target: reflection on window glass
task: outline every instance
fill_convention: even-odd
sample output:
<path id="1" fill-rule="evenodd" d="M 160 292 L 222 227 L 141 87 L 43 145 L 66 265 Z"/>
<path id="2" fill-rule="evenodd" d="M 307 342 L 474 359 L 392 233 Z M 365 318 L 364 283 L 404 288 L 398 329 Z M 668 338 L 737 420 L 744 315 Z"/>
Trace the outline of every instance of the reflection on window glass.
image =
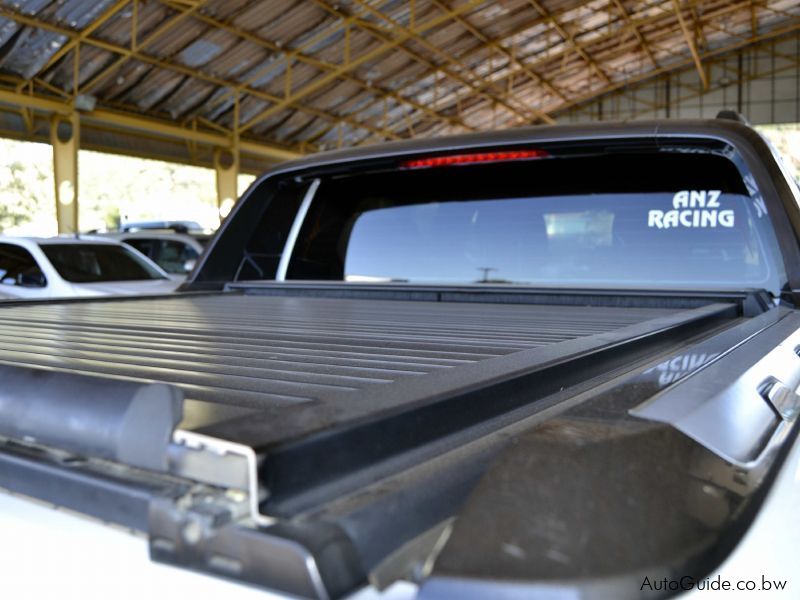
<path id="1" fill-rule="evenodd" d="M 130 238 L 124 240 L 125 243 L 131 246 L 152 260 L 155 260 L 157 252 L 157 240 L 147 239 Z"/>
<path id="2" fill-rule="evenodd" d="M 29 287 L 45 287 L 46 279 L 34 257 L 25 248 L 12 244 L 0 244 L 0 284 L 7 285 L 21 285 Z"/>
<path id="3" fill-rule="evenodd" d="M 601 246 L 612 246 L 614 214 L 605 210 L 596 210 L 571 213 L 552 213 L 544 214 L 548 243 L 552 248 L 557 244 L 568 246 L 575 245 L 586 248 Z"/>
<path id="4" fill-rule="evenodd" d="M 163 275 L 135 253 L 122 246 L 107 244 L 47 244 L 40 247 L 61 277 L 73 283 L 85 283 L 158 279 L 164 279 Z"/>
<path id="5" fill-rule="evenodd" d="M 747 197 L 730 193 L 719 196 L 720 216 L 713 223 L 700 211 L 695 225 L 693 211 L 682 216 L 673 212 L 674 193 L 551 197 L 417 204 L 367 210 L 357 216 L 346 245 L 344 273 L 346 281 L 407 281 L 411 282 L 589 284 L 612 280 L 623 283 L 652 280 L 656 276 L 667 282 L 724 283 L 742 278 L 763 286 L 771 275 L 755 226 L 758 217 Z"/>
<path id="6" fill-rule="evenodd" d="M 167 272 L 173 274 L 185 274 L 188 270 L 187 265 L 198 258 L 198 253 L 191 247 L 183 242 L 168 240 L 163 240 L 158 255 L 156 262 Z"/>
<path id="7" fill-rule="evenodd" d="M 186 267 L 191 265 L 192 261 L 196 261 L 199 255 L 195 249 L 181 241 L 173 240 L 142 238 L 130 238 L 125 240 L 126 244 L 132 246 L 155 262 L 168 273 L 184 275 L 191 269 Z"/>

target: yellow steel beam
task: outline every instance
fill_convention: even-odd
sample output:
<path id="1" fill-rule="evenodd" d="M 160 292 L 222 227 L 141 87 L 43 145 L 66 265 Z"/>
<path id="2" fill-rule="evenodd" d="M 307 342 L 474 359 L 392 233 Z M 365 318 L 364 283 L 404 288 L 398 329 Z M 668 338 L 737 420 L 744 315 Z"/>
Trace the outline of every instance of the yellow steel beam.
<path id="1" fill-rule="evenodd" d="M 401 34 L 356 57 L 321 76 L 316 78 L 298 90 L 292 92 L 289 96 L 278 101 L 252 118 L 242 126 L 241 131 L 245 131 L 264 120 L 315 92 L 349 72 L 373 59 L 383 55 L 416 35 L 418 36 L 446 21 L 449 17 L 441 16 L 429 20 L 419 25 L 416 30 Z M 458 12 L 465 12 L 481 4 L 486 0 L 469 0 L 458 8 Z"/>
<path id="2" fill-rule="evenodd" d="M 213 151 L 207 161 L 204 154 L 197 157 L 169 155 L 164 156 L 143 150 L 133 146 L 125 147 L 117 147 L 100 143 L 87 141 L 85 133 L 89 131 L 99 131 L 115 133 L 124 133 L 142 140 L 166 141 L 171 139 L 163 136 L 156 136 L 151 133 L 120 128 L 99 123 L 89 123 L 84 120 L 81 124 L 81 137 L 80 150 L 89 150 L 97 152 L 115 154 L 139 158 L 160 160 L 192 166 L 200 166 L 213 169 Z M 32 131 L 24 131 L 0 128 L 0 138 L 12 139 L 22 141 L 33 141 L 49 143 L 49 120 L 53 115 L 0 103 L 0 113 L 19 115 L 20 111 L 25 110 L 29 113 L 33 123 Z M 252 159 L 269 163 L 278 161 L 264 157 L 242 152 L 242 156 L 247 156 Z M 261 169 L 245 169 L 243 164 L 240 164 L 240 173 L 260 174 Z M 175 141 L 183 141 L 188 145 L 198 146 L 196 142 L 183 140 Z M 47 129 L 42 133 L 41 126 L 44 121 L 48 125 Z"/>
<path id="3" fill-rule="evenodd" d="M 626 23 L 634 33 L 640 45 L 646 54 L 649 60 L 654 68 L 659 68 L 658 62 L 657 62 L 650 46 L 645 39 L 638 26 L 634 23 L 632 23 L 630 15 L 623 5 L 621 0 L 612 0 L 615 7 L 619 12 Z"/>
<path id="4" fill-rule="evenodd" d="M 545 22 L 544 18 L 540 18 L 513 29 L 501 39 L 499 37 L 496 42 L 501 43 L 506 39 L 511 38 L 528 30 L 534 26 Z M 419 81 L 436 74 L 441 70 L 438 66 L 434 66 L 427 69 L 419 75 L 415 81 L 399 87 L 396 91 L 400 92 Z M 489 44 L 480 44 L 455 57 L 462 62 L 489 48 Z M 522 71 L 518 68 L 512 70 L 500 79 L 510 79 L 519 75 Z M 477 85 L 477 89 L 481 90 L 501 80 L 493 81 L 487 79 Z M 461 99 L 454 95 L 454 100 L 449 104 L 457 106 L 457 112 L 460 116 L 462 112 L 460 107 Z M 530 68 L 537 68 L 536 64 L 528 61 L 525 57 L 517 59 Z M 463 90 L 469 97 L 474 97 L 473 88 L 464 88 Z M 366 105 L 365 109 L 370 109 L 381 100 L 377 99 Z M 565 9 L 559 12 L 565 12 Z M 476 104 L 476 107 L 481 106 Z"/>
<path id="5" fill-rule="evenodd" d="M 72 112 L 71 104 L 48 98 L 26 94 L 9 90 L 4 90 L 0 89 L 0 102 L 19 107 L 33 109 L 44 112 L 68 115 Z"/>
<path id="6" fill-rule="evenodd" d="M 392 42 L 391 37 L 393 30 L 387 31 L 372 21 L 366 21 L 358 16 L 358 12 L 348 15 L 343 13 L 337 8 L 321 0 L 313 0 L 317 5 L 342 21 L 356 26 L 381 43 L 392 47 L 397 46 L 399 50 L 409 55 L 413 60 L 420 62 L 437 71 L 442 69 L 425 58 L 396 42 Z M 362 3 L 360 7 L 356 7 L 356 11 L 371 12 L 376 15 L 375 9 L 368 5 Z M 474 7 L 475 2 L 459 8 L 457 12 L 466 11 Z M 384 102 L 384 97 L 378 97 L 369 102 L 370 107 L 380 102 Z M 464 123 L 459 114 L 455 120 L 465 128 L 474 129 Z M 350 53 L 346 47 L 345 59 L 349 61 Z M 402 32 L 407 34 L 408 40 L 415 36 Z M 403 119 L 407 121 L 408 114 Z M 382 16 L 380 12 L 377 16 Z M 385 122 L 384 127 L 388 126 Z"/>
<path id="7" fill-rule="evenodd" d="M 198 12 L 193 18 L 210 26 L 227 32 L 240 38 L 272 52 L 285 55 L 288 60 L 296 60 L 324 71 L 336 70 L 340 65 L 324 61 L 302 53 L 299 49 L 285 50 L 272 41 L 252 34 L 207 15 Z M 394 91 L 367 83 L 350 74 L 343 74 L 341 79 L 357 86 L 363 90 L 376 94 L 379 100 L 390 98 L 401 104 L 405 104 L 436 119 L 451 125 L 456 125 L 468 130 L 475 130 L 459 119 L 438 113 L 429 107 L 410 98 L 401 95 Z M 246 82 L 215 99 L 215 105 L 236 93 L 246 90 Z M 256 80 L 261 73 L 257 73 L 248 78 L 249 83 Z M 170 6 L 175 0 L 162 0 L 165 5 Z M 330 29 L 325 29 L 325 36 L 330 35 Z"/>
<path id="8" fill-rule="evenodd" d="M 506 39 L 510 38 L 529 30 L 535 26 L 546 22 L 544 18 L 539 17 L 513 29 L 506 34 L 503 38 L 498 38 L 496 43 L 501 43 Z M 428 67 L 415 81 L 400 87 L 396 91 L 401 91 L 412 85 L 418 81 L 440 72 L 439 66 Z M 463 61 L 488 48 L 488 44 L 482 44 L 470 49 L 457 56 L 458 60 Z M 568 7 L 555 10 L 551 13 L 554 16 L 558 16 L 573 9 Z M 529 63 L 525 58 L 521 58 L 520 61 L 532 68 L 536 68 L 536 65 Z M 368 104 L 367 109 L 378 103 L 381 100 L 377 100 Z M 519 74 L 519 70 L 514 70 L 509 76 L 515 76 Z M 478 86 L 482 88 L 488 86 L 490 82 L 486 82 Z M 471 94 L 472 90 L 468 88 L 466 91 Z M 455 104 L 459 104 L 459 100 L 456 100 Z M 461 113 L 460 109 L 456 112 Z"/>
<path id="9" fill-rule="evenodd" d="M 237 188 L 240 158 L 239 138 L 238 131 L 234 131 L 232 143 L 229 148 L 217 148 L 214 152 L 214 164 L 216 176 L 217 204 L 220 218 L 225 218 L 231 211 L 236 200 L 239 196 Z M 234 107 L 234 122 L 239 123 L 239 97 L 237 96 Z"/>
<path id="10" fill-rule="evenodd" d="M 738 32 L 731 31 L 727 28 L 712 21 L 705 24 L 706 27 L 724 34 L 731 38 L 736 38 L 740 40 L 750 40 L 752 36 L 743 34 Z M 779 52 L 773 48 L 769 48 L 769 53 L 776 58 L 781 58 L 790 61 L 795 62 L 799 61 L 797 55 Z M 731 72 L 734 73 L 735 69 L 731 69 Z"/>
<path id="11" fill-rule="evenodd" d="M 239 195 L 237 189 L 239 169 L 239 162 L 238 149 L 229 150 L 221 148 L 217 148 L 214 153 L 214 164 L 216 179 L 217 201 L 217 205 L 220 217 L 223 218 L 229 213 Z"/>
<path id="12" fill-rule="evenodd" d="M 176 14 L 158 27 L 143 40 L 139 41 L 134 31 L 131 37 L 131 48 L 125 48 L 121 46 L 108 50 L 121 55 L 116 60 L 96 74 L 92 78 L 83 88 L 88 93 L 131 58 L 140 59 L 140 49 L 152 43 L 171 31 L 175 27 L 200 8 L 204 1 L 202 0 L 198 2 L 182 6 Z M 87 37 L 86 42 L 91 43 L 96 41 Z"/>
<path id="13" fill-rule="evenodd" d="M 769 13 L 789 19 L 793 19 L 797 18 L 797 13 L 792 13 L 785 10 L 789 6 L 784 6 L 784 9 L 781 9 L 775 6 L 763 1 L 757 3 L 757 8 Z"/>
<path id="14" fill-rule="evenodd" d="M 28 108 L 24 107 L 20 107 L 20 115 L 24 123 L 25 131 L 28 136 L 32 135 L 34 130 L 34 117 L 32 111 Z"/>
<path id="15" fill-rule="evenodd" d="M 578 53 L 595 73 L 607 84 L 611 84 L 611 80 L 608 76 L 598 64 L 594 58 L 589 55 L 582 45 L 578 44 L 570 33 L 560 24 L 558 20 L 554 17 L 536 0 L 528 0 L 528 2 L 540 15 L 546 19 L 557 32 L 562 39 Z"/>
<path id="16" fill-rule="evenodd" d="M 69 112 L 70 108 L 71 107 L 67 104 L 57 102 L 59 110 L 62 112 Z M 651 77 L 661 71 L 654 70 L 642 75 L 642 77 Z M 30 102 L 38 102 L 42 100 L 42 98 L 36 97 L 32 97 L 26 94 L 25 96 L 30 99 Z M 581 97 L 581 101 L 583 101 L 588 97 L 590 98 L 598 95 L 597 91 L 592 93 Z M 229 144 L 230 139 L 223 135 L 224 136 L 219 136 L 219 140 L 214 144 L 218 145 L 225 142 L 218 141 L 227 139 Z M 633 24 L 638 26 L 641 21 L 640 19 L 631 19 L 629 25 Z M 187 129 L 180 127 L 177 128 L 181 131 L 180 137 L 185 139 L 185 133 Z M 711 13 L 708 15 L 704 15 L 704 19 L 713 19 L 717 13 Z M 750 37 L 747 41 L 748 43 L 754 40 Z M 606 87 L 604 91 L 615 88 Z M 371 132 L 376 135 L 382 135 L 374 131 Z M 206 132 L 196 132 L 199 134 L 203 134 Z M 516 72 L 522 72 L 518 69 L 515 69 Z M 12 92 L 3 92 L 3 94 L 8 93 L 14 93 Z M 97 43 L 105 43 L 98 40 Z M 0 100 L 2 100 L 2 96 L 0 93 Z M 567 104 L 568 105 L 574 104 L 574 102 Z M 673 23 L 674 21 L 674 13 L 673 15 Z M 691 59 L 694 60 L 694 55 Z M 158 130 L 163 132 L 163 129 Z M 116 115 L 119 113 L 112 113 Z M 737 5 L 734 5 L 734 9 Z M 699 51 L 697 55 L 700 55 Z M 731 10 L 730 8 L 726 10 Z M 698 49 L 695 47 L 696 51 Z M 161 123 L 160 121 L 157 122 Z M 663 15 L 660 16 L 663 17 Z"/>
<path id="17" fill-rule="evenodd" d="M 352 0 L 358 5 L 363 7 L 377 17 L 387 22 L 402 36 L 407 36 L 406 41 L 413 41 L 424 47 L 429 51 L 440 56 L 442 60 L 456 68 L 455 72 L 442 65 L 437 65 L 414 51 L 401 45 L 397 48 L 406 53 L 414 60 L 430 67 L 435 67 L 449 78 L 468 88 L 474 93 L 484 97 L 491 103 L 502 105 L 505 109 L 516 115 L 522 120 L 539 119 L 551 124 L 555 121 L 541 110 L 528 107 L 520 108 L 511 104 L 505 90 L 499 94 L 484 91 L 493 86 L 493 82 L 489 81 L 487 86 L 479 86 L 458 72 L 465 69 L 464 65 L 448 53 L 428 41 L 421 33 L 409 29 L 383 12 L 378 10 L 363 0 Z M 373 31 L 370 23 L 359 20 L 357 25 L 384 43 L 389 40 L 380 33 Z M 462 5 L 456 8 L 444 9 L 443 16 L 450 21 L 466 11 Z M 313 0 L 319 5 L 331 10 L 324 0 Z"/>
<path id="18" fill-rule="evenodd" d="M 79 229 L 78 162 L 78 153 L 80 134 L 80 122 L 77 114 L 73 112 L 70 116 L 53 115 L 50 126 L 50 139 L 53 149 L 53 168 L 55 188 L 55 209 L 59 234 L 77 233 Z"/>
<path id="19" fill-rule="evenodd" d="M 123 46 L 94 38 L 86 38 L 83 43 L 120 55 L 120 58 L 112 66 L 121 64 L 125 60 L 132 58 L 149 65 L 155 66 L 206 82 L 222 88 L 235 87 L 239 84 L 221 78 L 208 75 L 198 70 L 150 56 Z M 317 116 L 326 120 L 343 121 L 354 127 L 366 130 L 380 135 L 385 138 L 394 139 L 398 137 L 390 131 L 382 130 L 348 117 L 332 115 L 323 111 L 292 102 L 290 106 L 307 113 Z M 70 37 L 75 36 L 74 32 L 0 6 L 0 15 L 29 26 L 36 27 Z M 245 88 L 247 94 L 270 103 L 280 102 L 282 98 L 251 88 Z M 106 76 L 109 72 L 107 68 L 104 72 L 94 78 L 83 87 L 84 92 L 88 92 L 95 84 L 97 78 Z M 152 41 L 154 37 L 150 36 L 141 43 L 140 47 Z M 158 30 L 163 34 L 164 30 Z"/>
<path id="20" fill-rule="evenodd" d="M 315 43 L 335 33 L 341 28 L 349 29 L 349 24 L 357 18 L 353 16 L 318 33 L 298 47 L 288 49 L 284 49 L 282 45 L 259 37 L 239 28 L 199 12 L 194 18 L 209 25 L 226 31 L 241 38 L 261 46 L 269 50 L 283 55 L 290 60 L 294 59 L 325 70 L 329 64 L 323 61 L 307 55 L 303 51 Z M 275 63 L 270 63 L 257 70 L 235 88 L 230 90 L 221 96 L 222 100 L 232 96 L 238 91 L 240 91 L 266 74 L 275 67 Z M 170 7 L 174 0 L 159 0 L 163 4 Z"/>
<path id="21" fill-rule="evenodd" d="M 648 16 L 639 18 L 631 17 L 630 26 L 622 26 L 626 31 L 634 25 L 639 27 L 664 23 L 665 21 L 674 22 L 675 14 L 673 10 L 649 14 Z M 740 9 L 742 5 L 748 4 L 750 0 L 740 0 L 739 2 L 723 5 L 716 9 L 705 14 L 704 18 L 705 22 L 723 17 Z M 542 59 L 525 62 L 533 68 L 538 69 L 546 64 L 563 58 L 573 49 L 569 48 L 549 55 Z M 628 77 L 613 84 L 580 96 L 582 98 L 601 95 L 607 91 L 619 87 L 632 79 Z M 618 29 L 598 36 L 592 40 L 592 44 L 600 46 L 612 39 L 618 38 L 619 34 Z M 664 72 L 665 68 L 650 70 L 635 77 L 647 77 Z M 547 107 L 550 112 L 561 111 L 564 105 Z M 520 73 L 517 69 L 513 69 L 503 77 L 513 77 Z M 509 36 L 516 35 L 528 29 L 527 26 L 509 33 Z M 462 54 L 459 59 L 466 59 L 479 49 Z M 672 33 L 672 29 L 666 29 L 661 33 L 668 35 Z M 571 105 L 575 103 L 571 101 L 567 105 Z"/>
<path id="22" fill-rule="evenodd" d="M 202 72 L 146 55 L 140 51 L 112 45 L 93 39 L 87 39 L 86 43 L 100 46 L 107 50 L 122 55 L 117 61 L 94 78 L 84 89 L 88 90 L 94 83 L 106 76 L 128 58 L 133 58 L 142 62 L 180 73 L 186 76 L 210 83 L 219 87 L 245 93 L 270 103 L 280 101 L 279 97 L 230 81 L 207 75 Z M 291 107 L 329 121 L 343 121 L 356 128 L 368 130 L 373 133 L 379 133 L 383 138 L 393 139 L 397 138 L 391 132 L 378 130 L 370 125 L 348 117 L 336 116 L 321 110 L 295 103 L 291 103 Z M 196 19 L 199 15 L 193 14 L 197 6 L 192 4 L 191 10 L 185 10 L 137 45 L 139 49 L 145 47 L 166 33 L 177 24 L 178 18 L 193 15 Z"/>
<path id="23" fill-rule="evenodd" d="M 604 33 L 600 31 L 606 25 L 589 30 L 597 34 L 591 41 L 592 46 L 601 46 L 611 40 L 619 38 L 621 32 L 629 31 L 635 35 L 635 29 L 674 20 L 674 14 L 671 9 L 657 12 L 648 11 L 645 16 L 630 14 L 628 19 L 620 28 L 610 29 Z M 537 70 L 549 63 L 563 58 L 570 52 L 574 51 L 571 46 L 565 45 L 565 49 L 546 56 L 537 60 L 531 60 L 532 57 L 518 57 L 529 68 Z M 741 4 L 747 4 L 752 0 L 742 0 L 730 4 L 724 5 L 705 15 L 705 20 L 718 18 L 731 13 L 739 9 Z M 549 22 L 541 16 L 509 31 L 503 39 L 514 37 L 529 30 L 532 26 Z M 464 52 L 456 57 L 459 61 L 465 61 L 490 47 L 486 44 L 482 44 Z M 522 74 L 522 70 L 517 67 L 511 69 L 503 75 L 501 79 L 510 79 Z M 417 80 L 424 79 L 436 73 L 439 68 L 430 68 L 420 74 Z M 557 18 L 572 9 L 568 7 L 551 11 L 550 16 Z M 487 88 L 493 82 L 485 81 L 477 85 L 479 89 Z M 414 83 L 410 83 L 397 89 L 399 93 Z M 604 91 L 607 87 L 590 93 L 593 96 Z M 474 96 L 473 89 L 464 89 L 467 94 Z M 555 105 L 548 108 L 550 111 L 562 109 Z M 368 108 L 374 106 L 378 101 L 367 104 Z M 459 103 L 458 97 L 452 102 Z M 498 39 L 497 43 L 502 43 L 502 39 Z M 650 75 L 655 71 L 649 71 Z"/>
<path id="24" fill-rule="evenodd" d="M 670 17 L 675 18 L 671 10 L 669 13 L 660 13 L 650 14 L 646 17 L 630 18 L 622 28 L 622 30 L 629 31 L 633 31 L 637 28 L 658 22 L 662 22 Z M 705 15 L 706 20 L 718 18 L 724 15 L 738 10 L 740 2 L 723 7 Z M 619 35 L 619 30 L 602 35 L 592 42 L 599 44 Z M 480 47 L 462 54 L 459 58 L 465 58 L 484 48 Z M 535 68 L 541 63 L 552 60 L 555 56 L 551 56 L 542 61 L 527 63 Z M 602 91 L 597 90 L 586 96 L 592 97 L 602 93 L 606 90 L 611 88 L 607 87 Z M 437 69 L 431 68 L 420 76 L 424 77 L 436 72 Z M 529 28 L 531 24 L 526 24 L 517 31 L 511 32 L 512 35 Z M 506 77 L 512 77 L 520 72 L 519 69 L 513 69 Z M 650 71 L 643 76 L 651 76 L 660 70 Z M 374 105 L 374 102 L 369 105 Z"/>
<path id="25" fill-rule="evenodd" d="M 563 92 L 555 87 L 550 81 L 540 74 L 531 69 L 517 58 L 514 53 L 505 48 L 498 40 L 492 39 L 484 33 L 464 16 L 456 15 L 455 20 L 475 37 L 480 40 L 482 44 L 498 52 L 502 55 L 512 64 L 517 66 L 525 74 L 536 83 L 540 84 L 557 96 L 566 101 L 567 99 Z M 433 4 L 443 10 L 451 10 L 439 0 L 432 0 Z"/>
<path id="26" fill-rule="evenodd" d="M 169 137 L 186 140 L 191 140 L 201 143 L 221 147 L 229 147 L 233 141 L 227 136 L 189 129 L 164 121 L 99 109 L 92 112 L 87 118 L 101 123 L 148 132 L 156 135 L 163 134 Z M 269 159 L 282 161 L 297 158 L 301 155 L 297 152 L 272 146 L 265 145 L 253 140 L 241 140 L 238 145 L 242 151 Z"/>
<path id="27" fill-rule="evenodd" d="M 331 14 L 338 17 L 341 23 L 347 23 L 345 42 L 344 60 L 345 64 L 350 61 L 349 36 L 350 26 L 357 26 L 371 36 L 377 34 L 383 36 L 388 32 L 373 22 L 367 22 L 360 18 L 361 13 L 355 12 L 347 16 L 342 15 L 337 8 L 320 1 L 313 1 Z M 466 123 L 463 119 L 460 110 L 455 116 L 449 116 L 450 122 L 442 121 L 442 113 L 437 113 L 434 108 L 420 109 L 426 105 L 413 101 L 412 107 L 429 115 L 434 114 L 440 115 L 439 119 L 446 126 L 452 127 L 454 125 L 469 131 L 477 131 L 475 127 Z M 387 94 L 387 89 L 373 83 L 367 83 L 367 88 L 379 91 L 361 110 L 365 112 L 381 102 L 386 108 L 386 99 L 401 97 L 407 99 L 394 90 Z M 418 78 L 415 82 L 427 76 L 442 71 L 441 67 L 427 61 L 423 62 L 428 68 L 425 76 Z M 382 128 L 388 131 L 395 129 L 398 123 L 389 124 L 385 118 L 385 109 Z M 426 60 L 413 52 L 412 57 L 415 61 Z M 385 36 L 376 38 L 384 44 L 388 40 Z M 401 47 L 401 51 L 408 53 L 412 51 Z M 329 129 L 334 129 L 338 125 L 334 122 Z M 305 47 L 311 42 L 307 42 L 299 48 Z M 435 101 L 432 106 L 439 106 Z M 297 48 L 289 53 L 297 52 Z M 320 32 L 316 37 L 323 36 Z M 407 114 L 403 121 L 407 121 Z M 362 9 L 365 13 L 370 11 Z M 324 33 L 330 31 L 326 29 Z"/>
<path id="28" fill-rule="evenodd" d="M 708 40 L 703 27 L 703 24 L 698 13 L 696 5 L 690 3 L 689 7 L 692 17 L 695 31 L 695 35 L 700 41 L 700 45 L 703 49 L 708 48 Z"/>
<path id="29" fill-rule="evenodd" d="M 796 69 L 800 64 L 800 57 L 793 55 L 782 55 L 789 63 L 775 68 L 763 71 L 752 69 L 740 74 L 743 82 L 764 78 L 768 78 L 790 70 Z M 683 84 L 682 89 L 688 92 L 680 96 L 680 89 L 673 91 L 673 99 L 677 96 L 677 100 L 684 101 L 700 98 L 707 93 L 698 87 Z M 730 59 L 724 52 L 714 57 L 704 57 L 704 62 L 709 68 L 716 67 L 725 71 L 729 70 L 736 71 L 735 67 L 726 65 Z M 644 112 L 649 112 L 653 109 L 663 109 L 667 105 L 663 102 L 653 106 L 643 101 L 642 97 L 637 97 L 635 102 L 648 104 L 649 110 Z M 610 96 L 625 96 L 627 85 L 625 89 L 619 89 L 611 93 Z M 683 68 L 694 68 L 692 61 L 688 61 Z M 586 114 L 591 114 L 584 107 L 575 109 Z M 765 41 L 773 41 L 768 39 L 754 45 L 754 47 L 765 45 Z M 640 115 L 641 111 L 633 110 L 633 118 Z M 772 52 L 772 48 L 768 48 L 768 52 Z M 718 88 L 712 86 L 711 91 Z"/>
<path id="30" fill-rule="evenodd" d="M 623 82 L 618 82 L 601 93 L 589 93 L 574 99 L 558 113 L 573 106 L 584 103 L 618 90 L 623 87 L 647 80 L 666 73 L 679 71 L 694 64 L 694 58 L 690 57 L 669 67 L 662 67 L 657 70 L 644 73 L 634 76 Z M 785 26 L 774 29 L 768 32 L 713 49 L 700 54 L 701 60 L 707 61 L 715 57 L 729 53 L 744 47 L 776 38 L 800 30 L 800 21 L 796 21 Z"/>
<path id="31" fill-rule="evenodd" d="M 529 30 L 535 26 L 547 22 L 544 18 L 540 17 L 513 29 L 501 38 L 495 40 L 499 45 L 506 39 L 511 38 L 524 32 Z M 490 47 L 488 44 L 483 43 L 467 50 L 461 54 L 456 56 L 457 60 L 462 62 L 475 55 L 486 50 Z M 415 82 L 410 83 L 400 87 L 396 90 L 400 92 L 417 81 L 424 79 L 439 72 L 441 69 L 437 66 L 433 66 L 421 73 Z M 529 61 L 526 57 L 518 58 L 520 63 L 524 63 L 529 69 L 536 69 L 539 65 L 546 61 Z M 500 79 L 509 79 L 521 74 L 521 69 L 518 67 L 511 70 Z M 482 90 L 497 82 L 487 79 L 477 85 L 477 90 Z M 550 13 L 554 16 L 567 12 L 571 9 L 561 9 Z M 474 96 L 474 91 L 471 87 L 464 90 L 469 96 Z M 367 109 L 373 106 L 379 101 L 375 101 L 368 104 Z M 461 100 L 455 97 L 454 104 L 459 105 Z M 461 114 L 460 108 L 457 112 Z"/>
<path id="32" fill-rule="evenodd" d="M 230 147 L 233 141 L 230 136 L 182 127 L 171 122 L 103 109 L 96 109 L 90 113 L 85 113 L 80 116 L 88 122 L 109 126 L 116 130 L 127 129 L 144 132 L 159 138 L 169 138 L 192 141 L 214 147 Z M 17 107 L 29 108 L 42 112 L 69 115 L 73 112 L 70 104 L 52 98 L 20 93 L 9 90 L 0 90 L 0 102 Z M 241 140 L 238 145 L 243 152 L 270 160 L 283 161 L 298 158 L 300 154 L 290 150 L 262 144 L 254 140 Z"/>
<path id="33" fill-rule="evenodd" d="M 46 72 L 71 50 L 78 47 L 81 42 L 107 22 L 112 17 L 128 4 L 130 0 L 118 0 L 84 28 L 80 31 L 53 54 L 47 62 L 39 71 L 41 73 Z M 77 88 L 77 79 L 74 86 Z M 74 88 L 72 93 L 76 93 Z"/>
<path id="34" fill-rule="evenodd" d="M 694 67 L 693 59 L 688 57 L 669 66 L 649 71 L 633 76 L 622 82 L 618 82 L 601 92 L 594 91 L 578 96 L 562 107 L 552 107 L 553 114 L 558 117 L 566 115 L 568 110 L 579 105 L 583 105 L 598 98 L 606 96 L 612 93 L 619 93 L 619 89 L 672 72 L 680 71 L 687 67 Z M 754 37 L 751 36 L 739 39 L 733 43 L 701 53 L 701 57 L 704 62 L 713 62 L 717 64 L 725 54 L 735 51 L 747 46 L 761 43 L 787 35 L 800 30 L 800 21 L 796 20 L 784 26 Z M 706 27 L 716 19 L 715 14 L 708 14 L 706 21 Z M 790 59 L 791 57 L 780 54 L 775 55 Z"/>
<path id="35" fill-rule="evenodd" d="M 682 9 L 678 0 L 672 0 L 674 11 L 684 38 L 688 46 L 697 71 L 703 86 L 706 91 L 709 87 L 708 77 L 703 67 L 702 62 L 692 35 L 688 28 L 682 13 Z"/>

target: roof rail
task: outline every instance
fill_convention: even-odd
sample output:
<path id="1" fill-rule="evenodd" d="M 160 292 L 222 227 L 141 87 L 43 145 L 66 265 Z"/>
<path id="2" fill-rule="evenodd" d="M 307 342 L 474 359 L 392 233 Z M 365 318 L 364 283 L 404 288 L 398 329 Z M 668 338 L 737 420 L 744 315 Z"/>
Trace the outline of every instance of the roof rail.
<path id="1" fill-rule="evenodd" d="M 736 111 L 728 109 L 723 109 L 718 112 L 715 119 L 720 119 L 736 121 L 749 126 L 750 124 L 748 120 L 740 113 Z"/>

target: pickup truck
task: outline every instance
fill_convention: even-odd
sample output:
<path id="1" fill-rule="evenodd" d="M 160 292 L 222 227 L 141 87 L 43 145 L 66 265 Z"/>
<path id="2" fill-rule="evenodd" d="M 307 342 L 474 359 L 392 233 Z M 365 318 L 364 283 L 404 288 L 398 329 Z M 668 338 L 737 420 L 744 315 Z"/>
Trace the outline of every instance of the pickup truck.
<path id="1" fill-rule="evenodd" d="M 179 293 L 162 296 L 3 303 L 0 312 L 0 482 L 20 506 L 34 499 L 116 526 L 114 536 L 143 535 L 151 560 L 293 597 L 334 598 L 386 591 L 427 600 L 443 598 L 656 598 L 713 585 L 713 575 L 734 559 L 748 565 L 768 555 L 766 576 L 796 592 L 797 546 L 781 542 L 798 531 L 797 444 L 800 372 L 800 192 L 768 144 L 754 130 L 735 120 L 721 119 L 539 127 L 440 139 L 400 142 L 316 155 L 278 166 L 251 186 L 211 242 Z M 79 535 L 64 553 L 81 554 Z M 90 570 L 83 574 L 84 586 L 101 574 Z"/>

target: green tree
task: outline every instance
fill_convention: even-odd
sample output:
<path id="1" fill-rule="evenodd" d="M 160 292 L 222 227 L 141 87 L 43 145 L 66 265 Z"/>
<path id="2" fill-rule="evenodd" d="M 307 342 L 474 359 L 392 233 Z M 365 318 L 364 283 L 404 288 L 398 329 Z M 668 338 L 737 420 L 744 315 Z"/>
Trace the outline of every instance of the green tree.
<path id="1" fill-rule="evenodd" d="M 13 160 L 0 167 L 0 231 L 4 231 L 31 221 L 52 206 L 52 180 L 38 163 L 24 162 L 20 160 Z"/>

